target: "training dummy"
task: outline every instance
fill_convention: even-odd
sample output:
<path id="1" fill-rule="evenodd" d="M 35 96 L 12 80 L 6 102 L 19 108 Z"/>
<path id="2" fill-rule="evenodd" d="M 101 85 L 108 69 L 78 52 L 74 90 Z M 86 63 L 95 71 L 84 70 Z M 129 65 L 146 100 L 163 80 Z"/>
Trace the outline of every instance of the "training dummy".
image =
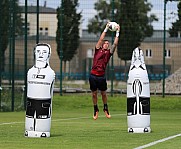
<path id="1" fill-rule="evenodd" d="M 49 44 L 44 43 L 40 43 L 35 46 L 34 50 L 35 56 L 35 65 L 30 69 L 29 70 L 27 76 L 27 98 L 26 107 L 25 128 L 25 136 L 28 137 L 50 137 L 51 120 L 52 110 L 52 105 L 53 91 L 54 85 L 55 75 L 54 71 L 50 68 L 49 61 L 51 53 L 51 48 Z"/>
<path id="2" fill-rule="evenodd" d="M 129 71 L 127 85 L 127 112 L 128 128 L 128 132 L 137 133 L 142 133 L 151 132 L 150 123 L 150 88 L 147 70 L 144 62 L 144 58 L 143 51 L 139 48 L 137 48 L 133 50 L 131 65 Z"/>

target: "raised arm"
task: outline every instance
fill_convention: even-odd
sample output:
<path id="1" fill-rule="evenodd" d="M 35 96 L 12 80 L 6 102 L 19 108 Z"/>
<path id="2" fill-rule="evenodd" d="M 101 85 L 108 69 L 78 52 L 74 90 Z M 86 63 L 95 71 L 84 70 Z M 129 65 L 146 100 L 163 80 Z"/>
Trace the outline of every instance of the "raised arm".
<path id="1" fill-rule="evenodd" d="M 118 44 L 119 38 L 120 26 L 118 25 L 116 33 L 116 38 L 115 36 L 114 42 L 111 48 L 111 51 L 109 52 L 114 53 L 115 50 Z"/>
<path id="2" fill-rule="evenodd" d="M 99 49 L 102 45 L 107 32 L 109 27 L 109 21 L 106 25 L 106 26 L 99 39 L 96 45 L 96 49 Z"/>

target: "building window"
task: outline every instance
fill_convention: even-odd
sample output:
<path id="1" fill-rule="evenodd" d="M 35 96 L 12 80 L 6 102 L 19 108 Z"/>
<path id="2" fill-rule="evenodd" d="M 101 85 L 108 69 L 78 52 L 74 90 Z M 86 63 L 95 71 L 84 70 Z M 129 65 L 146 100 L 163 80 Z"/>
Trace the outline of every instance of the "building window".
<path id="1" fill-rule="evenodd" d="M 171 50 L 170 49 L 166 49 L 165 57 L 168 58 L 172 57 L 171 56 Z"/>
<path id="2" fill-rule="evenodd" d="M 48 27 L 46 27 L 45 30 L 45 35 L 48 36 Z"/>
<path id="3" fill-rule="evenodd" d="M 48 36 L 48 27 L 42 28 L 44 27 L 40 27 L 39 31 L 40 31 L 39 33 L 40 35 L 44 35 Z"/>
<path id="4" fill-rule="evenodd" d="M 152 57 L 152 53 L 151 49 L 146 49 L 146 56 L 147 58 L 151 58 Z"/>
<path id="5" fill-rule="evenodd" d="M 39 33 L 42 37 L 43 33 L 43 28 L 41 26 L 39 29 Z"/>

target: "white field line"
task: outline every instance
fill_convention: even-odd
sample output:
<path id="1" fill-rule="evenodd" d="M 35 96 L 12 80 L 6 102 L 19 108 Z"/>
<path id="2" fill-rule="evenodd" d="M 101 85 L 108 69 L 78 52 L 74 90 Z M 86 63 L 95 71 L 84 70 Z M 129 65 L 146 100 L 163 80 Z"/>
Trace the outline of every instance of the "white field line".
<path id="1" fill-rule="evenodd" d="M 0 123 L 0 125 L 9 125 L 16 124 L 25 123 L 23 122 L 12 122 L 6 123 L 8 122 L 4 123 Z"/>
<path id="2" fill-rule="evenodd" d="M 65 121 L 72 120 L 84 119 L 88 119 L 93 117 L 88 116 L 90 117 L 81 117 L 69 118 L 61 119 L 51 120 L 54 121 L 63 121 L 61 120 Z M 114 115 L 110 115 L 114 117 L 114 116 L 127 115 L 125 114 L 112 114 Z M 97 117 L 106 117 L 104 115 L 100 115 Z"/>
<path id="3" fill-rule="evenodd" d="M 143 149 L 147 147 L 149 147 L 162 142 L 175 138 L 181 136 L 181 134 L 177 134 L 177 135 L 172 136 L 158 140 L 142 146 L 136 147 L 138 148 L 133 148 L 136 149 Z M 54 121 L 65 121 L 72 120 L 85 119 L 92 118 L 90 117 L 76 117 L 72 118 L 68 118 L 62 119 L 51 120 Z M 8 123 L 0 123 L 0 125 L 9 125 L 16 124 L 25 123 L 23 122 L 10 122 Z M 124 115 L 126 114 L 114 114 L 111 116 L 117 116 Z M 103 116 L 98 116 L 101 117 L 106 117 L 102 115 Z"/>
<path id="4" fill-rule="evenodd" d="M 144 149 L 144 148 L 152 146 L 159 143 L 164 142 L 171 139 L 178 137 L 180 137 L 181 135 L 181 134 L 177 134 L 177 135 L 166 137 L 168 138 L 164 138 L 150 143 L 142 146 L 140 146 L 136 148 L 133 149 Z"/>
<path id="5" fill-rule="evenodd" d="M 66 121 L 73 120 L 86 119 L 93 118 L 91 117 L 72 117 L 74 118 L 69 118 L 59 119 L 51 120 L 54 121 Z M 4 123 L 0 123 L 0 127 L 2 125 L 8 125 L 17 124 L 26 123 L 24 122 L 8 122 Z M 112 114 L 114 115 L 110 115 L 114 117 L 115 116 L 126 115 L 124 114 Z M 106 117 L 102 115 L 103 116 L 100 115 L 99 117 Z"/>

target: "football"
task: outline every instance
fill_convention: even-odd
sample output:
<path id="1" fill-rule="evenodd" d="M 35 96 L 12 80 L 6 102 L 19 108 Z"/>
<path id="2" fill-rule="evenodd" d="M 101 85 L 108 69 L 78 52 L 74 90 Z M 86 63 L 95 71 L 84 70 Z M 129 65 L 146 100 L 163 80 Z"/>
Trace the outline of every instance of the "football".
<path id="1" fill-rule="evenodd" d="M 117 30 L 117 28 L 118 24 L 115 22 L 109 22 L 109 30 L 113 32 Z"/>

